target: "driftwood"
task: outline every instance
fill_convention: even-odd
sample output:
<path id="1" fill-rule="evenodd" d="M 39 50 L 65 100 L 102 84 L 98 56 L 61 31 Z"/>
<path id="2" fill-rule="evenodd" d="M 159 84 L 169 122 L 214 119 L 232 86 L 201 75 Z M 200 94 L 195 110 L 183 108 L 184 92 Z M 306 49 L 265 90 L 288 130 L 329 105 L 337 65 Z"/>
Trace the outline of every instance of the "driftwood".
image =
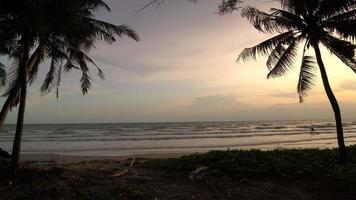
<path id="1" fill-rule="evenodd" d="M 130 173 L 131 173 L 131 169 L 132 169 L 136 159 L 134 158 L 133 158 L 130 165 L 128 169 L 125 169 L 121 171 L 117 172 L 112 175 L 115 177 L 121 177 L 126 175 Z"/>
<path id="2" fill-rule="evenodd" d="M 116 172 L 113 176 L 116 177 L 120 177 L 128 174 L 130 172 L 128 171 L 130 170 L 126 169 L 120 172 Z"/>
<path id="3" fill-rule="evenodd" d="M 198 168 L 194 171 L 191 172 L 189 177 L 191 181 L 199 180 L 203 179 L 206 175 L 206 170 L 207 172 L 208 167 L 200 167 Z"/>

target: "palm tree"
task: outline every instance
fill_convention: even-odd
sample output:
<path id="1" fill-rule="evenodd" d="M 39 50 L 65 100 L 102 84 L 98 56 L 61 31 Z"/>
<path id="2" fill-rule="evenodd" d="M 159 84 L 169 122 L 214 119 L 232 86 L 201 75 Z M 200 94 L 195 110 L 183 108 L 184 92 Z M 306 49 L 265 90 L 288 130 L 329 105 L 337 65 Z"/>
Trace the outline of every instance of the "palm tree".
<path id="1" fill-rule="evenodd" d="M 315 52 L 316 61 L 319 67 L 325 91 L 333 109 L 335 117 L 338 143 L 341 161 L 344 162 L 347 160 L 340 109 L 337 101 L 330 86 L 328 78 L 322 58 L 320 48 L 321 44 L 327 48 L 332 54 L 336 56 L 347 66 L 356 73 L 356 63 L 354 57 L 355 46 L 352 42 L 356 39 L 356 5 L 355 0 L 280 0 L 283 9 L 272 8 L 268 14 L 252 7 L 246 7 L 241 11 L 241 15 L 246 18 L 259 31 L 263 33 L 278 33 L 277 35 L 253 47 L 244 49 L 239 56 L 238 60 L 256 59 L 257 55 L 268 55 L 267 65 L 269 72 L 266 78 L 273 78 L 282 76 L 293 66 L 293 62 L 297 57 L 299 44 L 303 43 L 303 52 L 297 91 L 302 102 L 308 91 L 312 88 L 315 75 L 315 65 L 314 57 L 305 54 L 308 49 L 313 48 Z"/>
<path id="2" fill-rule="evenodd" d="M 16 130 L 12 154 L 11 166 L 14 171 L 18 168 L 25 109 L 27 85 L 32 83 L 35 78 L 38 71 L 39 65 L 44 59 L 51 59 L 51 63 L 47 75 L 41 88 L 42 93 L 50 91 L 54 84 L 57 86 L 57 95 L 62 71 L 69 71 L 74 68 L 82 71 L 81 86 L 84 95 L 87 93 L 91 86 L 89 71 L 88 62 L 93 63 L 98 70 L 101 77 L 103 77 L 102 71 L 87 54 L 94 46 L 96 41 L 101 40 L 110 44 L 115 42 L 115 36 L 121 37 L 125 35 L 137 41 L 139 37 L 133 30 L 124 25 L 118 26 L 96 19 L 94 15 L 99 8 L 104 8 L 107 12 L 111 9 L 101 0 L 78 0 L 74 1 L 70 0 L 14 0 L 6 3 L 0 9 L 0 22 L 5 28 L 0 30 L 0 51 L 5 43 L 10 43 L 10 50 L 3 53 L 10 57 L 17 65 L 13 68 L 8 76 L 8 87 L 5 93 L 7 99 L 1 113 L 6 116 L 9 109 L 13 106 L 19 105 Z"/>

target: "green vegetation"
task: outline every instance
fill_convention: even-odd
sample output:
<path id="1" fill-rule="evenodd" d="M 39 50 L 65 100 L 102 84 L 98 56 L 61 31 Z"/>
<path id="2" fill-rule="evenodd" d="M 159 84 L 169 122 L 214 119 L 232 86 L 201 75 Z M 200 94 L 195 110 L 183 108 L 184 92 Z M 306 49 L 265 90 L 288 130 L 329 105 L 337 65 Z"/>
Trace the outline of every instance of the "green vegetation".
<path id="1" fill-rule="evenodd" d="M 318 150 L 320 149 L 280 150 L 263 151 L 257 150 L 251 150 L 247 151 L 241 150 L 219 151 L 213 151 L 203 154 L 195 154 L 174 159 L 167 159 L 153 160 L 147 164 L 151 167 L 173 173 L 180 172 L 190 172 L 195 170 L 200 167 L 208 167 L 207 173 L 212 176 L 225 176 L 237 178 L 267 176 L 279 176 L 288 177 L 292 176 L 315 177 L 327 177 L 347 181 L 356 181 L 356 159 L 352 159 L 356 156 L 356 146 L 352 146 L 348 148 L 348 155 L 350 159 L 348 165 L 339 165 L 338 150 L 334 149 Z"/>

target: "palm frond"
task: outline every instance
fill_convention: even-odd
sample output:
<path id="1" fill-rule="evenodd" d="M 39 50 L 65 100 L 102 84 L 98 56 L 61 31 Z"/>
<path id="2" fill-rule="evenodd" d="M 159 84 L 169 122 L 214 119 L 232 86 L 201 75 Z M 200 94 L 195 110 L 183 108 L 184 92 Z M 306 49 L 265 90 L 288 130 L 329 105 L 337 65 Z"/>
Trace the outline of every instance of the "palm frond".
<path id="1" fill-rule="evenodd" d="M 87 61 L 96 67 L 98 74 L 97 74 L 101 79 L 105 79 L 105 76 L 101 68 L 96 64 L 94 60 L 93 60 L 84 52 L 77 48 L 71 47 L 71 55 L 64 67 L 64 71 L 68 72 L 69 71 L 74 68 L 80 69 L 82 69 L 77 67 L 72 64 L 73 61 L 77 63 L 81 66 L 85 68 L 84 70 L 89 70 L 87 67 L 86 61 Z"/>
<path id="2" fill-rule="evenodd" d="M 327 35 L 323 37 L 322 36 L 321 41 L 328 50 L 335 55 L 345 64 L 349 67 L 356 73 L 356 66 L 355 53 L 356 45 L 355 45 L 351 43 L 334 37 L 330 35 Z"/>
<path id="3" fill-rule="evenodd" d="M 294 13 L 279 9 L 273 8 L 271 8 L 271 15 L 276 17 L 275 18 L 275 19 L 278 25 L 281 26 L 285 27 L 287 29 L 297 29 L 301 30 L 305 28 L 306 26 L 302 18 Z"/>
<path id="4" fill-rule="evenodd" d="M 306 13 L 306 9 L 307 7 L 306 3 L 311 0 L 279 0 L 281 4 L 283 10 L 286 10 L 300 16 L 303 16 L 304 13 Z"/>
<path id="5" fill-rule="evenodd" d="M 326 22 L 333 21 L 335 22 L 345 20 L 351 19 L 355 19 L 356 17 L 356 9 L 352 10 L 342 13 L 338 14 L 337 14 L 322 21 Z"/>
<path id="6" fill-rule="evenodd" d="M 302 103 L 304 102 L 304 98 L 307 96 L 307 92 L 311 90 L 311 89 L 314 85 L 315 73 L 315 61 L 313 57 L 311 56 L 304 56 L 303 54 L 303 58 L 300 69 L 300 73 L 298 82 L 297 91 L 299 98 L 300 103 Z"/>
<path id="7" fill-rule="evenodd" d="M 28 64 L 28 81 L 31 86 L 36 77 L 38 72 L 38 68 L 41 62 L 43 61 L 44 57 L 44 46 L 40 45 L 42 46 L 38 46 L 38 47 L 31 56 L 29 60 L 27 66 Z"/>
<path id="8" fill-rule="evenodd" d="M 355 2 L 356 4 L 356 1 L 354 0 L 324 0 L 320 2 L 319 10 L 318 14 L 322 16 L 321 17 L 325 18 L 329 18 L 340 14 L 348 12 L 355 9 L 356 7 Z"/>
<path id="9" fill-rule="evenodd" d="M 83 71 L 82 73 L 82 77 L 80 81 L 81 81 L 81 87 L 83 95 L 87 94 L 92 85 L 91 83 L 91 79 L 88 74 L 87 72 Z"/>
<path id="10" fill-rule="evenodd" d="M 251 7 L 247 6 L 241 10 L 241 16 L 245 18 L 259 31 L 265 33 L 279 32 L 283 31 L 283 27 L 279 26 L 276 22 L 274 17 L 270 14 L 261 11 L 253 7 Z"/>
<path id="11" fill-rule="evenodd" d="M 270 54 L 266 63 L 266 65 L 269 71 L 271 71 L 278 61 L 283 54 L 286 50 L 285 45 L 284 43 L 280 43 Z"/>
<path id="12" fill-rule="evenodd" d="M 338 20 L 326 21 L 323 25 L 322 27 L 328 29 L 331 33 L 335 32 L 341 37 L 346 40 L 349 40 L 356 41 L 356 19 L 346 19 L 344 20 Z"/>
<path id="13" fill-rule="evenodd" d="M 117 35 L 120 37 L 124 36 L 125 35 L 136 41 L 139 41 L 139 37 L 137 33 L 131 28 L 130 27 L 125 25 L 121 25 L 117 26 L 110 23 L 99 20 L 92 18 L 86 18 L 86 20 L 87 20 L 97 28 L 99 32 L 97 33 L 102 34 L 101 37 L 107 39 L 107 41 L 113 40 L 114 42 L 115 40 L 114 36 Z"/>
<path id="14" fill-rule="evenodd" d="M 232 13 L 232 12 L 237 10 L 241 8 L 239 5 L 242 3 L 242 0 L 223 0 L 221 4 L 218 7 L 218 13 L 221 15 L 228 13 Z"/>
<path id="15" fill-rule="evenodd" d="M 11 68 L 11 69 L 7 76 L 7 81 L 6 88 L 3 94 L 2 93 L 2 97 L 6 97 L 10 99 L 11 99 L 10 106 L 11 108 L 18 105 L 19 100 L 20 88 L 20 84 L 18 76 L 19 72 L 19 68 L 17 63 L 15 64 L 14 62 L 13 66 L 15 67 Z"/>
<path id="16" fill-rule="evenodd" d="M 105 79 L 105 75 L 101 68 L 93 61 L 95 60 L 93 60 L 87 55 L 83 52 L 81 52 L 82 55 L 86 61 L 88 61 L 95 66 L 98 72 L 97 74 L 100 78 L 104 80 Z"/>
<path id="17" fill-rule="evenodd" d="M 143 11 L 144 10 L 152 6 L 157 5 L 158 5 L 162 4 L 165 0 L 153 0 L 151 1 L 145 5 L 140 9 L 136 12 L 136 15 Z"/>
<path id="18" fill-rule="evenodd" d="M 293 40 L 286 50 L 280 55 L 277 62 L 270 72 L 268 73 L 267 78 L 274 78 L 279 77 L 285 74 L 292 66 L 294 60 L 297 54 L 297 50 L 298 44 L 297 39 Z"/>
<path id="19" fill-rule="evenodd" d="M 150 7 L 159 5 L 163 4 L 166 0 L 151 0 L 140 9 L 136 12 L 136 15 L 140 13 L 144 10 Z M 192 2 L 196 2 L 199 0 L 188 0 L 188 1 Z M 239 1 L 237 0 L 230 0 L 233 1 Z"/>
<path id="20" fill-rule="evenodd" d="M 245 61 L 249 60 L 250 59 L 256 59 L 257 57 L 257 55 L 267 55 L 280 44 L 290 40 L 293 39 L 294 32 L 293 31 L 289 31 L 278 35 L 267 40 L 253 47 L 244 49 L 240 54 L 237 60 L 238 61 L 242 60 Z"/>
<path id="21" fill-rule="evenodd" d="M 42 85 L 40 89 L 42 94 L 46 94 L 50 92 L 54 83 L 55 78 L 57 71 L 57 70 L 59 63 L 55 58 L 52 58 L 52 59 L 51 63 L 50 68 Z"/>
<path id="22" fill-rule="evenodd" d="M 61 63 L 58 68 L 57 74 L 56 89 L 56 98 L 59 99 L 59 88 L 61 83 L 62 77 L 61 78 L 62 74 L 62 65 L 63 67 L 62 63 Z"/>
<path id="23" fill-rule="evenodd" d="M 81 87 L 83 95 L 87 94 L 92 85 L 91 83 L 91 79 L 88 73 L 89 71 L 89 69 L 87 65 L 86 60 L 85 54 L 81 53 L 82 52 L 77 52 L 76 56 L 77 56 L 76 58 L 82 72 L 82 77 L 80 81 L 81 83 Z"/>
<path id="24" fill-rule="evenodd" d="M 86 9 L 95 10 L 101 8 L 102 8 L 110 12 L 111 10 L 110 8 L 104 1 L 100 0 L 85 0 L 86 6 L 87 6 Z"/>
<path id="25" fill-rule="evenodd" d="M 0 64 L 0 87 L 2 87 L 6 85 L 7 75 L 6 68 L 5 70 L 5 65 L 1 63 Z"/>
<path id="26" fill-rule="evenodd" d="M 124 34 L 125 35 L 136 41 L 139 41 L 140 39 L 139 35 L 130 27 L 125 25 L 120 25 L 116 27 L 116 34 L 118 34 L 121 38 Z"/>
<path id="27" fill-rule="evenodd" d="M 68 58 L 66 63 L 63 67 L 64 72 L 69 72 L 73 69 L 77 69 L 79 70 L 80 68 L 74 65 L 72 61 L 72 58 Z"/>

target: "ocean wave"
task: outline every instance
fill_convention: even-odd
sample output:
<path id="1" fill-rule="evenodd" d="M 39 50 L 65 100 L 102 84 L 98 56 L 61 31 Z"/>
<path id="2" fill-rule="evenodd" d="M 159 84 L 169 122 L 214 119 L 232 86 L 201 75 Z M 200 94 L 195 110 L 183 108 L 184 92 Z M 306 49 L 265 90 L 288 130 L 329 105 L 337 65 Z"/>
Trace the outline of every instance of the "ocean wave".
<path id="1" fill-rule="evenodd" d="M 133 147 L 127 151 L 132 151 L 143 148 L 147 144 L 151 144 L 153 149 L 161 148 L 168 145 L 172 148 L 194 148 L 204 146 L 204 148 L 221 148 L 232 142 L 237 142 L 229 148 L 237 147 L 260 148 L 267 145 L 282 146 L 305 146 L 330 145 L 336 143 L 336 130 L 333 122 L 327 121 L 287 121 L 283 122 L 230 122 L 198 123 L 168 123 L 146 124 L 92 124 L 78 125 L 74 124 L 64 125 L 26 125 L 23 139 L 24 143 L 24 151 L 42 151 L 46 147 L 61 151 L 64 149 L 74 149 L 78 146 L 82 146 L 95 149 L 99 146 L 105 148 L 107 144 L 112 144 L 117 146 L 117 148 L 126 148 L 128 145 Z M 11 147 L 15 131 L 16 126 L 6 126 L 4 131 L 0 133 L 0 143 L 1 147 Z M 344 131 L 347 144 L 356 143 L 356 122 L 345 122 Z M 311 135 L 310 128 L 314 127 L 315 131 Z M 188 144 L 193 144 L 189 147 L 186 147 Z"/>
<path id="2" fill-rule="evenodd" d="M 262 146 L 286 145 L 286 146 L 295 144 L 306 145 L 305 141 L 306 142 L 312 142 L 308 144 L 320 144 L 324 141 L 326 141 L 322 143 L 337 144 L 335 137 L 327 137 L 329 138 L 312 139 L 290 140 L 273 141 L 253 143 L 241 144 L 242 143 L 228 144 L 206 145 L 202 145 L 190 146 L 186 145 L 178 146 L 148 146 L 136 147 L 138 146 L 132 147 L 104 147 L 96 148 L 98 147 L 82 148 L 68 148 L 59 151 L 61 152 L 65 152 L 88 151 L 109 151 L 130 150 L 154 150 L 177 149 L 175 150 L 184 149 L 206 149 L 223 148 L 227 149 L 228 148 L 232 149 L 233 148 L 244 148 L 248 147 L 253 148 L 257 148 L 260 146 Z M 45 150 L 38 150 L 33 149 L 26 152 L 32 151 L 30 152 L 42 152 Z M 53 149 L 46 149 L 47 152 L 53 152 L 59 150 Z M 351 138 L 355 139 L 356 136 L 352 136 Z"/>

